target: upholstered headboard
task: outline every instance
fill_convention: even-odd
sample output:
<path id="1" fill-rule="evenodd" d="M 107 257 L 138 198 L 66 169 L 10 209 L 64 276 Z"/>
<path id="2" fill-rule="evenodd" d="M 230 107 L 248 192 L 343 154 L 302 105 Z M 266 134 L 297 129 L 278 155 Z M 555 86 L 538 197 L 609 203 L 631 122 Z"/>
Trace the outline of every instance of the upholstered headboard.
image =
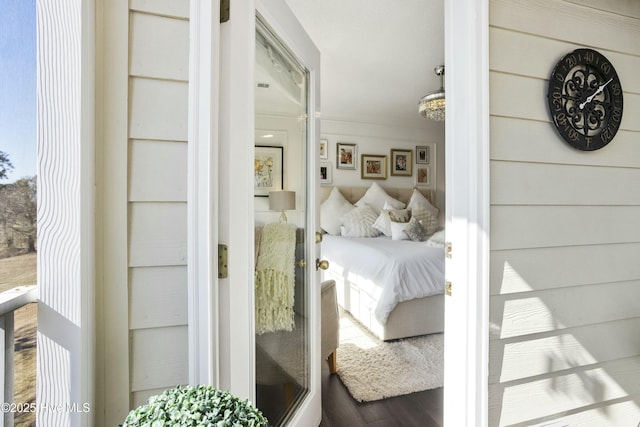
<path id="1" fill-rule="evenodd" d="M 344 197 L 352 204 L 356 202 L 363 197 L 369 187 L 361 187 L 337 186 Z M 414 188 L 382 188 L 392 197 L 405 203 L 408 203 Z M 428 189 L 415 188 L 421 193 L 435 206 L 432 190 Z M 321 202 L 327 199 L 334 186 L 321 186 Z"/>

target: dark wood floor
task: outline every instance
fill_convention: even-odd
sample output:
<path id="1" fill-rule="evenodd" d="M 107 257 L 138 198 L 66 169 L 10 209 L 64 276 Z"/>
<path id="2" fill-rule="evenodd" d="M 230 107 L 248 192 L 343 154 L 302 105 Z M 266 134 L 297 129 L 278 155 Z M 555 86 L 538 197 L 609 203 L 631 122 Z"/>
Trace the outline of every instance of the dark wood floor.
<path id="1" fill-rule="evenodd" d="M 327 363 L 323 363 L 322 378 L 322 399 L 323 415 L 320 427 L 356 427 L 360 426 L 375 427 L 392 427 L 396 426 L 411 427 L 443 427 L 443 389 L 440 388 L 377 401 L 360 403 L 354 400 L 337 375 L 331 375 Z"/>

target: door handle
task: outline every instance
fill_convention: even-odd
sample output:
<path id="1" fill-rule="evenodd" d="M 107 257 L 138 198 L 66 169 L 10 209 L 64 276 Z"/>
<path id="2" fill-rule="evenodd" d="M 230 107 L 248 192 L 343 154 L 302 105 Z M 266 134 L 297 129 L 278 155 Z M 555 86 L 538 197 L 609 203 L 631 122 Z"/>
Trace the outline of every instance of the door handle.
<path id="1" fill-rule="evenodd" d="M 327 270 L 329 267 L 329 261 L 316 259 L 316 270 L 320 269 L 325 270 Z"/>
<path id="2" fill-rule="evenodd" d="M 323 237 L 321 232 L 315 232 L 315 243 L 317 244 L 322 242 L 323 241 Z"/>

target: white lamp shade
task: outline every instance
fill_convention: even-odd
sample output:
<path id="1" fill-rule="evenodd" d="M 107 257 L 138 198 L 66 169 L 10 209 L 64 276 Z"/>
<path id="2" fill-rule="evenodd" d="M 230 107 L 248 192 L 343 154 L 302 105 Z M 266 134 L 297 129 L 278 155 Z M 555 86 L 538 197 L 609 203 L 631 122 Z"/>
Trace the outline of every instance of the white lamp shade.
<path id="1" fill-rule="evenodd" d="M 277 211 L 293 210 L 296 208 L 295 195 L 295 191 L 270 191 L 269 194 L 269 209 Z"/>

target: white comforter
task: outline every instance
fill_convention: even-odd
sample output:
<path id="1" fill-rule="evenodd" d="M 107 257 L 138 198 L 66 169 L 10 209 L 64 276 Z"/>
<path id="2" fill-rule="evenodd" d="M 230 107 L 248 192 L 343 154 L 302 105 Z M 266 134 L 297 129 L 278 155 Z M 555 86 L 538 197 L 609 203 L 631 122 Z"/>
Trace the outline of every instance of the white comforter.
<path id="1" fill-rule="evenodd" d="M 444 288 L 444 248 L 431 246 L 426 242 L 416 242 L 404 240 L 392 240 L 388 237 L 383 236 L 375 238 L 354 238 L 324 235 L 322 245 L 322 256 L 329 261 L 331 272 L 358 284 L 361 289 L 371 295 L 377 303 L 373 311 L 380 324 L 385 324 L 389 314 L 399 302 L 420 298 L 442 293 Z"/>

